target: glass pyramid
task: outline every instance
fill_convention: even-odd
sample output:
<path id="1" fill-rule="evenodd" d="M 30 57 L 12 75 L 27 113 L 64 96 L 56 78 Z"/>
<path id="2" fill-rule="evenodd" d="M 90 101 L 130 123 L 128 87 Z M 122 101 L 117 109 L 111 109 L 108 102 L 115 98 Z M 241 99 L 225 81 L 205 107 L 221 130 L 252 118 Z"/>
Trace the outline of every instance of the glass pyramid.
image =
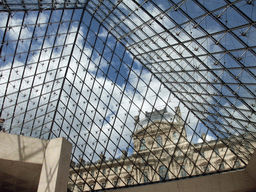
<path id="1" fill-rule="evenodd" d="M 256 113 L 256 2 L 252 0 L 235 1 L 223 0 L 87 0 L 0 0 L 0 97 L 2 128 L 10 133 L 45 139 L 64 137 L 73 144 L 70 180 L 70 189 L 79 191 L 136 185 L 212 173 L 244 168 L 249 161 L 255 147 Z M 164 132 L 163 123 L 170 127 Z M 150 163 L 153 156 L 157 164 Z M 192 151 L 198 156 L 191 158 Z"/>

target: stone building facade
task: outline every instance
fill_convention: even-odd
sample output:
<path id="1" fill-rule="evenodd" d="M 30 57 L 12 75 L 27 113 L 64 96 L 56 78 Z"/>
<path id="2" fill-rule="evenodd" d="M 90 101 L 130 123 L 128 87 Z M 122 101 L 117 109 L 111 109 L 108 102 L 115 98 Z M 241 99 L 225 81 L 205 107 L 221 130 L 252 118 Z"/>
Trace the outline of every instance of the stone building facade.
<path id="1" fill-rule="evenodd" d="M 248 158 L 253 147 L 250 143 L 244 143 L 242 138 L 235 137 L 229 138 L 227 142 L 216 140 L 207 141 L 204 133 L 201 135 L 202 141 L 194 144 L 188 140 L 187 134 L 182 121 L 178 116 L 175 116 L 163 109 L 164 110 L 156 110 L 150 113 L 146 112 L 146 118 L 142 120 L 135 116 L 135 127 L 136 131 L 133 135 L 134 151 L 131 156 L 127 156 L 127 152 L 123 151 L 123 155 L 117 160 L 110 159 L 106 160 L 102 154 L 100 159 L 92 167 L 91 163 L 85 163 L 81 158 L 75 169 L 70 169 L 70 177 L 74 180 L 69 182 L 69 189 L 74 192 L 79 191 L 83 191 L 98 190 L 106 188 L 120 187 L 129 185 L 133 185 L 184 177 L 226 170 L 231 170 L 235 168 L 242 168 L 249 160 L 245 158 L 238 158 L 233 152 L 237 154 L 248 152 Z M 179 108 L 176 108 L 176 113 L 180 115 Z M 229 147 L 226 146 L 228 142 Z M 75 180 L 76 186 L 74 185 Z"/>

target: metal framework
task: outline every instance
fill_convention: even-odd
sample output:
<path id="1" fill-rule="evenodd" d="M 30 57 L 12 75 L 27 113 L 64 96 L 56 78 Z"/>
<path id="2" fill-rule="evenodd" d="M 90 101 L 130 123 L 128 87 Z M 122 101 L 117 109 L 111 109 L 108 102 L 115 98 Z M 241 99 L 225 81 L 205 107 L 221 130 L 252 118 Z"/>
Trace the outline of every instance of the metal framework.
<path id="1" fill-rule="evenodd" d="M 81 157 L 93 167 L 98 167 L 99 171 L 95 176 L 89 170 L 86 176 L 79 175 L 79 169 L 71 166 L 79 176 L 75 179 L 71 178 L 75 185 L 78 178 L 86 183 L 89 176 L 94 178 L 95 182 L 101 184 L 97 179 L 101 172 L 100 167 L 105 164 L 115 172 L 108 163 L 101 161 L 100 166 L 96 162 L 104 156 L 108 159 L 116 160 L 123 169 L 130 173 L 119 159 L 126 150 L 128 160 L 136 167 L 137 163 L 131 160 L 131 154 L 140 154 L 135 149 L 133 140 L 136 130 L 134 124 L 138 115 L 141 119 L 147 115 L 146 111 L 165 109 L 171 113 L 184 124 L 187 135 L 186 139 L 189 149 L 201 140 L 207 146 L 209 140 L 221 142 L 228 150 L 233 142 L 236 150 L 231 151 L 246 167 L 254 148 L 256 120 L 256 2 L 252 0 L 136 0 L 0 0 L 0 93 L 1 117 L 5 119 L 3 126 L 9 133 L 18 134 L 45 139 L 65 137 L 73 144 L 72 161 L 79 164 Z M 171 167 L 162 167 L 161 172 L 152 166 L 155 173 L 165 181 L 166 168 L 172 173 Z M 183 167 L 184 161 L 179 161 L 180 171 L 185 177 L 194 175 Z M 225 153 L 218 157 L 229 166 L 227 170 L 237 169 L 226 162 Z M 153 179 L 144 174 L 144 181 L 153 182 Z M 172 153 L 163 147 L 163 151 L 172 157 Z M 105 173 L 105 179 L 116 187 L 109 178 Z M 135 184 L 140 184 L 140 179 L 133 178 Z M 197 168 L 196 160 L 190 160 L 195 168 Z M 153 142 L 159 142 L 159 138 L 152 137 Z M 159 130 L 166 138 L 170 138 L 169 134 L 163 133 Z M 116 173 L 117 177 L 124 183 L 128 184 Z M 216 148 L 209 145 L 213 154 Z M 222 168 L 215 168 L 214 172 L 219 172 Z M 183 158 L 188 158 L 188 149 Z M 155 123 L 151 118 L 147 123 Z M 80 163 L 80 168 L 85 168 L 84 164 Z M 202 139 L 202 132 L 207 136 Z M 175 179 L 180 176 L 173 174 Z M 168 120 L 163 116 L 162 121 Z M 210 159 L 206 159 L 210 166 Z M 149 151 L 153 150 L 145 146 Z M 203 171 L 197 174 L 207 173 Z M 160 156 L 157 160 L 162 161 Z"/>

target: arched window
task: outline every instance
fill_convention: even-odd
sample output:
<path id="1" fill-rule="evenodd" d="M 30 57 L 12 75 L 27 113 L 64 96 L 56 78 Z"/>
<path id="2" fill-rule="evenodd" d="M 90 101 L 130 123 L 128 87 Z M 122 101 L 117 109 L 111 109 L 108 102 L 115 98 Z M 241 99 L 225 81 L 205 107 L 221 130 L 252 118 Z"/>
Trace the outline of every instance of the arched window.
<path id="1" fill-rule="evenodd" d="M 235 163 L 235 167 L 240 167 L 241 166 L 239 161 L 237 160 Z"/>
<path id="2" fill-rule="evenodd" d="M 222 162 L 219 166 L 219 170 L 224 170 L 225 168 L 224 164 Z"/>
<path id="3" fill-rule="evenodd" d="M 201 158 L 205 158 L 205 154 L 204 151 L 200 151 Z"/>
<path id="4" fill-rule="evenodd" d="M 204 166 L 203 168 L 205 172 L 209 172 L 210 171 L 208 166 Z"/>
<path id="5" fill-rule="evenodd" d="M 140 150 L 145 150 L 146 148 L 146 143 L 145 139 L 142 139 L 140 142 Z"/>
<path id="6" fill-rule="evenodd" d="M 144 172 L 144 183 L 148 183 L 149 181 L 148 176 L 148 172 Z"/>
<path id="7" fill-rule="evenodd" d="M 127 171 L 131 171 L 131 166 L 129 165 L 127 165 Z"/>
<path id="8" fill-rule="evenodd" d="M 118 176 L 115 176 L 112 180 L 113 187 L 118 186 L 119 183 Z"/>
<path id="9" fill-rule="evenodd" d="M 157 136 L 156 138 L 157 146 L 163 146 L 162 137 L 161 136 Z"/>
<path id="10" fill-rule="evenodd" d="M 168 172 L 166 171 L 168 171 L 166 167 L 163 165 L 159 167 L 159 170 L 160 180 L 164 180 L 169 179 Z"/>
<path id="11" fill-rule="evenodd" d="M 68 186 L 68 189 L 71 191 L 75 190 L 74 189 L 74 185 L 70 186 Z"/>
<path id="12" fill-rule="evenodd" d="M 184 177 L 188 176 L 187 175 L 187 174 L 185 170 L 185 166 L 183 165 L 180 172 L 181 172 L 181 176 Z"/>
<path id="13" fill-rule="evenodd" d="M 181 157 L 182 155 L 182 153 L 180 149 L 176 149 L 178 150 L 176 152 L 178 157 Z"/>
<path id="14" fill-rule="evenodd" d="M 76 186 L 80 189 L 79 190 L 83 191 L 84 185 L 81 183 L 80 183 Z"/>
<path id="15" fill-rule="evenodd" d="M 132 181 L 131 177 L 128 177 L 126 181 L 127 183 L 127 185 L 132 185 Z"/>
<path id="16" fill-rule="evenodd" d="M 102 179 L 100 180 L 101 186 L 103 189 L 106 187 L 106 179 Z"/>
<path id="17" fill-rule="evenodd" d="M 216 154 L 216 156 L 220 155 L 219 152 L 219 150 L 217 149 L 214 150 Z"/>
<path id="18" fill-rule="evenodd" d="M 174 132 L 173 135 L 173 139 L 174 143 L 177 143 L 179 136 L 180 135 L 176 132 Z"/>
<path id="19" fill-rule="evenodd" d="M 245 144 L 246 149 L 250 149 L 250 145 L 247 141 Z"/>
<path id="20" fill-rule="evenodd" d="M 114 180 L 113 182 L 114 186 L 118 186 L 118 180 Z"/>
<path id="21" fill-rule="evenodd" d="M 96 184 L 92 183 L 90 185 L 91 190 L 93 190 L 95 185 Z"/>

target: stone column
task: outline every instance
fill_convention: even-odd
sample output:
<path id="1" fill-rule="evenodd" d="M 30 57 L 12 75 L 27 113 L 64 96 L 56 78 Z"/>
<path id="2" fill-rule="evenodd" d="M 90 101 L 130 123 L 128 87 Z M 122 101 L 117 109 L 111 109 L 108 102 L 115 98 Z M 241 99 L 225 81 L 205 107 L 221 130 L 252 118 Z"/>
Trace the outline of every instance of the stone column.
<path id="1" fill-rule="evenodd" d="M 43 164 L 39 182 L 38 191 L 39 192 L 65 192 L 67 191 L 67 187 L 69 171 L 70 158 L 71 154 L 72 145 L 66 139 L 62 138 L 58 138 L 56 139 L 50 140 L 45 152 L 43 160 Z"/>

